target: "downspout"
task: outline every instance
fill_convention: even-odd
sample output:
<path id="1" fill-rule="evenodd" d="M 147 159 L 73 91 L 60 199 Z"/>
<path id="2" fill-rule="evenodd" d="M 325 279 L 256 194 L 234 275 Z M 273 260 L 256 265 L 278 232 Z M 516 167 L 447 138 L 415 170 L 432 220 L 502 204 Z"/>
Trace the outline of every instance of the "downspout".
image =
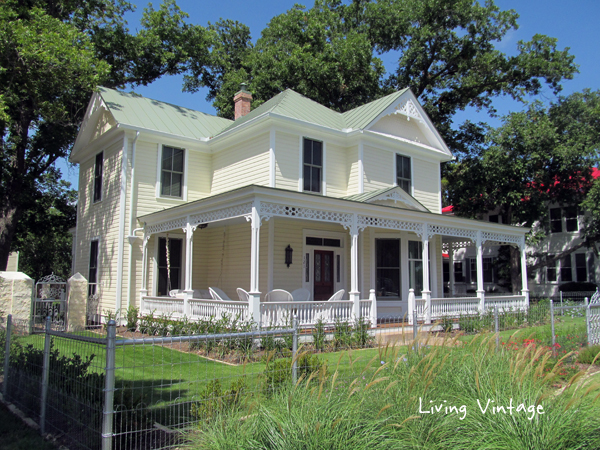
<path id="1" fill-rule="evenodd" d="M 128 154 L 128 138 L 125 134 L 123 142 L 121 173 L 120 201 L 119 208 L 119 227 L 117 273 L 116 286 L 115 309 L 118 318 L 117 320 L 120 324 L 122 304 L 123 270 L 125 221 L 126 217 L 125 213 L 126 205 L 127 174 Z"/>
<path id="2" fill-rule="evenodd" d="M 133 244 L 136 239 L 135 233 L 144 229 L 142 228 L 134 229 L 135 224 L 134 211 L 134 202 L 135 184 L 134 180 L 135 172 L 135 161 L 136 145 L 139 134 L 138 130 L 132 144 L 131 167 L 130 181 L 131 185 L 130 192 L 130 200 L 129 217 L 130 221 L 129 226 L 129 234 L 128 239 L 129 245 L 128 278 L 127 301 L 127 309 L 129 309 L 131 305 L 133 270 Z"/>

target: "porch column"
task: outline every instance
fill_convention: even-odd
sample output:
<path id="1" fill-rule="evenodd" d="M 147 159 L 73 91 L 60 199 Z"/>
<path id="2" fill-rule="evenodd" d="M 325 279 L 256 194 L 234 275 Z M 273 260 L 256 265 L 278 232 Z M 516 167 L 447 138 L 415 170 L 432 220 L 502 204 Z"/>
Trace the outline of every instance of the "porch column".
<path id="1" fill-rule="evenodd" d="M 193 267 L 193 234 L 197 227 L 191 225 L 188 218 L 186 226 L 183 230 L 186 235 L 186 256 L 184 278 L 184 316 L 191 317 L 191 309 L 189 303 L 189 299 L 193 297 L 192 279 Z"/>
<path id="2" fill-rule="evenodd" d="M 483 281 L 483 257 L 482 246 L 483 242 L 482 238 L 481 231 L 478 231 L 476 241 L 477 259 L 476 257 L 477 279 L 477 295 L 480 300 L 480 305 L 479 309 L 482 314 L 485 310 L 485 293 Z"/>
<path id="3" fill-rule="evenodd" d="M 525 305 L 527 309 L 529 306 L 529 295 L 527 275 L 527 262 L 525 240 L 524 236 L 523 239 L 519 246 L 521 253 L 521 266 L 522 288 L 522 293 L 525 297 Z"/>
<path id="4" fill-rule="evenodd" d="M 143 311 L 144 307 L 143 301 L 143 297 L 148 295 L 147 282 L 148 274 L 147 251 L 147 245 L 151 235 L 145 233 L 143 237 L 142 254 L 142 274 L 140 294 L 140 310 Z"/>
<path id="5" fill-rule="evenodd" d="M 251 264 L 249 302 L 249 308 L 250 320 L 260 328 L 260 301 L 261 293 L 259 290 L 259 281 L 260 263 L 259 256 L 260 234 L 261 221 L 259 209 L 256 202 L 252 207 L 252 211 L 250 215 L 245 218 L 251 222 Z"/>
<path id="6" fill-rule="evenodd" d="M 449 256 L 449 291 L 450 297 L 454 297 L 455 295 L 455 284 L 454 261 L 454 250 L 452 246 L 452 243 L 450 241 L 449 246 L 448 254 Z"/>
<path id="7" fill-rule="evenodd" d="M 429 324 L 431 321 L 431 294 L 429 278 L 429 239 L 428 224 L 424 224 L 424 228 L 422 238 L 422 242 L 423 280 L 423 284 L 422 297 L 425 301 L 426 314 L 425 315 L 425 322 Z"/>
<path id="8" fill-rule="evenodd" d="M 360 293 L 358 287 L 359 274 L 358 273 L 358 238 L 359 234 L 358 219 L 356 214 L 354 214 L 352 224 L 350 228 L 351 240 L 351 283 L 349 295 L 349 299 L 353 302 L 353 314 L 356 321 L 360 316 Z"/>

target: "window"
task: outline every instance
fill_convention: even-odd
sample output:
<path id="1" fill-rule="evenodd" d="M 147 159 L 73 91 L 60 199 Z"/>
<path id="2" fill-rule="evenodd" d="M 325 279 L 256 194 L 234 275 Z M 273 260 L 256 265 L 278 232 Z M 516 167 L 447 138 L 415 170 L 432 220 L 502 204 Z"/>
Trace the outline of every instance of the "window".
<path id="1" fill-rule="evenodd" d="M 557 233 L 562 232 L 562 221 L 561 208 L 554 208 L 550 209 L 550 228 L 552 233 Z"/>
<path id="2" fill-rule="evenodd" d="M 183 198 L 184 156 L 184 150 L 167 146 L 163 146 L 162 152 L 161 169 L 161 184 L 160 195 L 166 197 Z"/>
<path id="3" fill-rule="evenodd" d="M 303 145 L 303 190 L 311 192 L 321 193 L 323 162 L 322 142 L 304 138 Z"/>
<path id="4" fill-rule="evenodd" d="M 484 283 L 495 283 L 495 273 L 494 269 L 495 265 L 495 258 L 487 257 L 483 259 L 483 279 Z"/>
<path id="5" fill-rule="evenodd" d="M 181 288 L 181 272 L 182 250 L 182 239 L 159 238 L 158 253 L 158 281 L 157 296 L 168 295 L 169 290 Z M 167 256 L 167 239 L 168 241 L 168 247 L 169 251 Z"/>
<path id="6" fill-rule="evenodd" d="M 556 261 L 547 266 L 546 269 L 546 278 L 548 282 L 556 282 L 557 280 L 557 266 Z M 548 257 L 552 258 L 554 255 L 549 253 Z"/>
<path id="7" fill-rule="evenodd" d="M 568 282 L 572 281 L 572 272 L 571 259 L 570 255 L 567 255 L 560 260 L 560 282 Z"/>
<path id="8" fill-rule="evenodd" d="M 576 281 L 580 282 L 584 282 L 588 281 L 587 278 L 587 259 L 585 253 L 576 253 L 575 256 L 576 278 Z"/>
<path id="9" fill-rule="evenodd" d="M 376 239 L 376 284 L 378 297 L 400 297 L 400 239 Z"/>
<path id="10" fill-rule="evenodd" d="M 307 237 L 306 240 L 306 245 L 319 246 L 337 247 L 341 247 L 341 240 L 339 239 L 325 238 L 311 237 Z"/>
<path id="11" fill-rule="evenodd" d="M 98 266 L 98 260 L 99 240 L 92 240 L 90 247 L 90 255 L 88 277 L 88 295 L 91 296 L 97 294 Z"/>
<path id="12" fill-rule="evenodd" d="M 574 232 L 578 231 L 577 207 L 573 206 L 564 208 L 565 223 L 565 227 L 567 232 Z"/>
<path id="13" fill-rule="evenodd" d="M 408 255 L 409 261 L 409 288 L 413 288 L 416 295 L 421 295 L 423 288 L 423 262 L 422 258 L 423 250 L 422 242 L 418 241 L 409 241 Z"/>
<path id="14" fill-rule="evenodd" d="M 396 181 L 397 185 L 410 194 L 411 192 L 411 162 L 410 158 L 399 154 L 396 154 Z"/>
<path id="15" fill-rule="evenodd" d="M 443 282 L 445 283 L 449 283 L 450 281 L 450 265 L 448 261 L 443 261 Z"/>
<path id="16" fill-rule="evenodd" d="M 102 184 L 103 162 L 103 152 L 96 155 L 94 171 L 94 179 L 93 202 L 97 202 L 102 200 Z"/>
<path id="17" fill-rule="evenodd" d="M 454 262 L 454 274 L 455 282 L 464 282 L 463 267 L 463 263 L 461 262 Z"/>
<path id="18" fill-rule="evenodd" d="M 476 258 L 471 258 L 468 260 L 470 264 L 470 282 L 473 283 L 477 283 L 477 262 Z"/>

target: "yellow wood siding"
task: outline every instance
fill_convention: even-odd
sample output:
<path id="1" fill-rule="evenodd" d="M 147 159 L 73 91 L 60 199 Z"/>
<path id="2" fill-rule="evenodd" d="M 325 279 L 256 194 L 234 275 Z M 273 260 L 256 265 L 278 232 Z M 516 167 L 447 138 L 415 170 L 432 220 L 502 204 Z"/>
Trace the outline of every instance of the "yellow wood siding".
<path id="1" fill-rule="evenodd" d="M 211 176 L 212 168 L 211 155 L 207 153 L 191 150 L 189 150 L 187 174 L 187 201 L 194 201 L 210 196 L 211 188 Z"/>
<path id="2" fill-rule="evenodd" d="M 300 137 L 296 135 L 280 132 L 276 132 L 275 154 L 276 164 L 276 176 L 275 187 L 283 189 L 298 191 L 299 163 L 299 147 Z"/>
<path id="3" fill-rule="evenodd" d="M 440 197 L 439 188 L 440 190 L 440 172 L 439 163 L 431 162 L 413 158 L 413 175 L 414 197 L 432 212 L 441 214 Z"/>
<path id="4" fill-rule="evenodd" d="M 359 193 L 358 188 L 358 147 L 354 146 L 346 149 L 346 171 L 348 178 L 347 187 L 347 191 L 346 195 L 353 195 Z"/>
<path id="5" fill-rule="evenodd" d="M 394 160 L 393 153 L 389 151 L 365 145 L 364 146 L 364 173 L 365 171 L 364 188 L 365 192 L 371 191 L 393 186 L 394 182 Z"/>
<path id="6" fill-rule="evenodd" d="M 266 133 L 230 148 L 221 150 L 213 155 L 213 166 L 212 195 L 228 191 L 240 187 L 252 184 L 267 186 L 269 185 L 269 133 Z"/>
<path id="7" fill-rule="evenodd" d="M 79 184 L 78 217 L 75 271 L 80 273 L 88 279 L 89 273 L 89 261 L 91 240 L 98 238 L 99 242 L 98 275 L 98 289 L 100 302 L 98 308 L 98 313 L 102 313 L 106 309 L 114 309 L 115 304 L 117 272 L 119 213 L 121 156 L 122 140 L 103 149 L 102 201 L 92 203 L 94 185 L 93 178 L 96 154 L 80 165 Z"/>
<path id="8" fill-rule="evenodd" d="M 405 117 L 391 116 L 385 116 L 379 120 L 370 130 L 394 136 L 398 136 L 412 141 L 428 145 L 432 144 L 423 133 L 419 125 L 416 120 L 407 121 Z"/>
<path id="9" fill-rule="evenodd" d="M 348 187 L 348 180 L 345 148 L 332 144 L 326 144 L 326 170 L 327 196 L 334 197 L 343 197 L 347 195 Z"/>

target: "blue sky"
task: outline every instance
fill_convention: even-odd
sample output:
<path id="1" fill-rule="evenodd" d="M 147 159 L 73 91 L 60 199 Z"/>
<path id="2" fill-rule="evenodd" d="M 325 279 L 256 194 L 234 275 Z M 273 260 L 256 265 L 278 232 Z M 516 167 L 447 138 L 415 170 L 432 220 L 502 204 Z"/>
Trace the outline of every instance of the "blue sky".
<path id="1" fill-rule="evenodd" d="M 566 95 L 588 88 L 595 90 L 600 89 L 600 28 L 597 23 L 600 18 L 600 0 L 496 0 L 495 3 L 503 10 L 514 9 L 520 16 L 518 21 L 519 29 L 510 31 L 501 42 L 496 45 L 497 49 L 508 54 L 516 53 L 516 45 L 519 40 L 528 41 L 536 34 L 544 34 L 558 39 L 558 49 L 569 47 L 581 72 L 572 79 L 564 82 L 562 94 Z M 222 18 L 237 20 L 249 26 L 254 41 L 260 37 L 261 30 L 265 28 L 271 18 L 290 9 L 297 2 L 285 0 L 262 0 L 255 2 L 236 0 L 213 1 L 195 0 L 178 0 L 177 3 L 181 9 L 189 14 L 188 22 L 205 26 Z M 195 94 L 181 93 L 182 77 L 173 76 L 160 79 L 149 86 L 135 88 L 135 92 L 147 97 L 187 107 L 211 114 L 216 112 L 205 99 L 207 92 L 202 90 Z M 499 120 L 491 120 L 487 114 L 473 110 L 467 110 L 455 118 L 459 122 L 467 118 L 473 121 L 484 121 L 494 125 L 499 125 Z M 499 112 L 503 114 L 522 109 L 522 105 L 509 99 L 498 98 L 494 102 Z M 77 168 L 70 168 L 62 161 L 59 166 L 63 172 L 63 176 L 77 187 Z M 143 8 L 142 3 L 138 3 L 138 10 L 127 18 L 132 32 L 138 27 Z M 547 87 L 538 99 L 546 101 L 555 101 L 554 94 Z M 388 57 L 383 61 L 389 71 L 395 70 L 395 61 Z M 303 3 L 310 7 L 312 2 Z M 160 3 L 154 2 L 156 8 Z"/>

